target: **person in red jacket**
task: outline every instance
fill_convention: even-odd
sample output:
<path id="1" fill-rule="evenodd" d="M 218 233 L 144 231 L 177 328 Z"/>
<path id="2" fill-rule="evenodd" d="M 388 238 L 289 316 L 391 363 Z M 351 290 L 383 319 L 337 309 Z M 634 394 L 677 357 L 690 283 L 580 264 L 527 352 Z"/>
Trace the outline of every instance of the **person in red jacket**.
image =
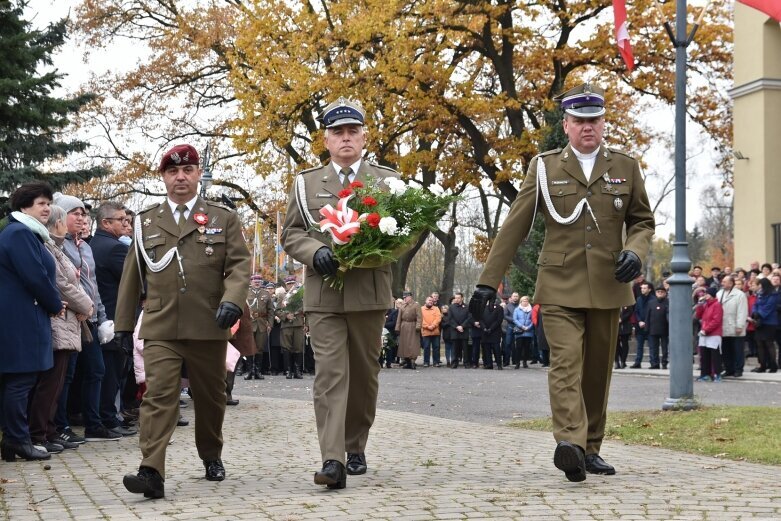
<path id="1" fill-rule="evenodd" d="M 722 307 L 716 296 L 718 290 L 714 287 L 709 287 L 700 299 L 695 307 L 695 315 L 700 321 L 700 328 L 698 345 L 701 349 L 701 376 L 696 380 L 701 381 L 712 381 L 717 382 L 721 380 L 721 359 L 720 352 L 721 346 L 723 311 Z"/>

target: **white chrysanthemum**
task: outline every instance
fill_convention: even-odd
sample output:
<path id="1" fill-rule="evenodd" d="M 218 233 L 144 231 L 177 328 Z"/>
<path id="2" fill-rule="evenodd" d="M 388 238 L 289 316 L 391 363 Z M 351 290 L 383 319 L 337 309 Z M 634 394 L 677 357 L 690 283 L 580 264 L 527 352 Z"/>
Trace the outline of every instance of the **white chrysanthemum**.
<path id="1" fill-rule="evenodd" d="M 445 192 L 443 188 L 439 185 L 437 184 L 433 184 L 428 187 L 428 188 L 431 193 L 437 196 L 443 196 Z"/>
<path id="2" fill-rule="evenodd" d="M 398 231 L 396 218 L 390 217 L 384 217 L 380 219 L 378 226 L 381 232 L 390 235 L 396 235 L 397 231 Z"/>
<path id="3" fill-rule="evenodd" d="M 394 195 L 400 195 L 406 192 L 409 186 L 400 179 L 393 177 L 389 177 L 385 179 L 385 183 L 388 185 L 390 192 Z"/>

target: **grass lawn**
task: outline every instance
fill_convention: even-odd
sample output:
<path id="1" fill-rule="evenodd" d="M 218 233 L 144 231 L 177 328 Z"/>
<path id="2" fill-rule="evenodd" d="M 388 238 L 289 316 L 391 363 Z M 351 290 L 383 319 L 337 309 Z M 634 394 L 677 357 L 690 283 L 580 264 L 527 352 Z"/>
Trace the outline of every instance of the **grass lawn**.
<path id="1" fill-rule="evenodd" d="M 769 464 L 781 465 L 781 408 L 765 407 L 705 407 L 692 411 L 656 411 L 612 412 L 608 414 L 605 439 L 622 441 L 629 444 L 646 445 L 723 458 Z M 510 426 L 524 429 L 550 431 L 552 427 L 550 419 L 509 422 Z"/>

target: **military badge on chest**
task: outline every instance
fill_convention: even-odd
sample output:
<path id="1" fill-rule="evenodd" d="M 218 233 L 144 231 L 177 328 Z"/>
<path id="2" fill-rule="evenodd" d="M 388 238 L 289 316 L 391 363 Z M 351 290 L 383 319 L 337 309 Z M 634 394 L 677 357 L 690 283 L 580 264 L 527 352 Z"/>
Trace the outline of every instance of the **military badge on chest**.
<path id="1" fill-rule="evenodd" d="M 200 243 L 205 243 L 209 242 L 206 237 L 209 230 L 206 226 L 209 222 L 208 216 L 204 213 L 196 213 L 193 217 L 194 221 L 198 226 L 197 230 L 200 235 L 196 241 Z M 213 255 L 214 250 L 210 243 L 205 248 L 204 253 L 207 257 Z"/>
<path id="2" fill-rule="evenodd" d="M 607 172 L 602 175 L 602 178 L 606 184 L 602 187 L 604 192 L 613 193 L 617 193 L 614 187 L 614 185 L 626 183 L 626 179 L 622 178 L 610 178 Z M 624 203 L 622 199 L 617 195 L 616 195 L 613 201 L 613 205 L 616 211 L 620 211 L 623 207 Z"/>

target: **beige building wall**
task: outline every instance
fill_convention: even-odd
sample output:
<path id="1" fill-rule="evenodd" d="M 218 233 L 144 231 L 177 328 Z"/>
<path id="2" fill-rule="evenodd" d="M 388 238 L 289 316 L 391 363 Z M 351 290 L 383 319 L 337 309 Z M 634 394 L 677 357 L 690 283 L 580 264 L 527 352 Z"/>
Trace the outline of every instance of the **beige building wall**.
<path id="1" fill-rule="evenodd" d="M 778 224 L 781 241 L 781 25 L 759 11 L 735 2 L 734 61 L 734 87 L 729 92 L 734 101 L 734 150 L 735 154 L 734 187 L 735 265 L 747 268 L 751 261 L 768 262 L 781 262 L 781 252 L 775 252 L 773 224 Z"/>

